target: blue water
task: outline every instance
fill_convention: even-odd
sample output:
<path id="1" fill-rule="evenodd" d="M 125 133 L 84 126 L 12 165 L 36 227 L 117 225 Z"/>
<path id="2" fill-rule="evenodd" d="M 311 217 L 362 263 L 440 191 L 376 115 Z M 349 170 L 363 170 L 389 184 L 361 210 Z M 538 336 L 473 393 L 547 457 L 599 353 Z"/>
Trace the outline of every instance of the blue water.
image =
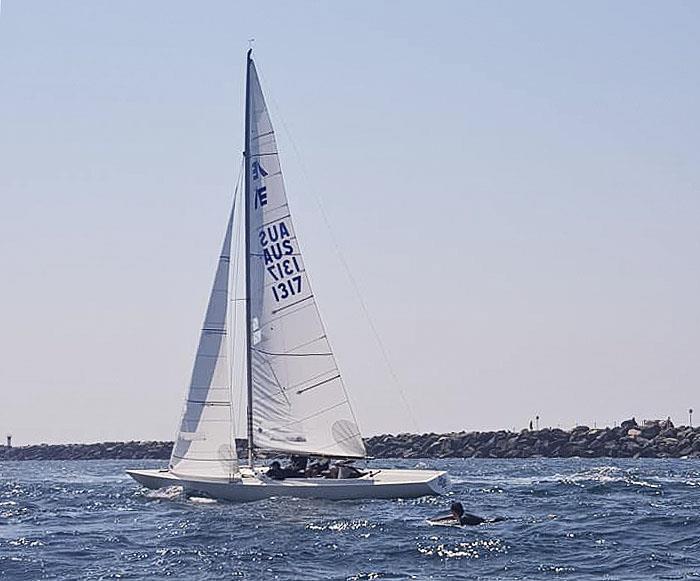
<path id="1" fill-rule="evenodd" d="M 691 460 L 484 460 L 426 461 L 427 467 L 448 469 L 455 484 L 450 497 L 387 501 L 270 500 L 240 505 L 184 498 L 175 490 L 143 491 L 123 473 L 126 467 L 156 467 L 159 461 L 0 462 L 0 578 L 5 579 L 267 579 L 679 579 L 700 578 L 700 464 Z M 430 527 L 424 520 L 444 510 L 452 499 L 461 499 L 468 511 L 487 516 L 507 516 L 508 521 L 466 528 Z M 416 461 L 397 461 L 384 463 L 412 468 Z"/>

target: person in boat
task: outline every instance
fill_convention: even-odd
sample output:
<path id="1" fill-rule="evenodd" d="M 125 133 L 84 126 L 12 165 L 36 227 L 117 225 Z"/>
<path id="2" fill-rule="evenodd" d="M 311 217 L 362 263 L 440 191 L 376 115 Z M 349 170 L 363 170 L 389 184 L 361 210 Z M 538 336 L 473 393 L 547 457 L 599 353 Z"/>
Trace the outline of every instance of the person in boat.
<path id="1" fill-rule="evenodd" d="M 502 517 L 497 517 L 493 519 L 488 519 L 472 514 L 465 512 L 463 506 L 460 502 L 453 502 L 450 507 L 450 515 L 429 519 L 433 522 L 443 522 L 451 524 L 453 522 L 458 525 L 467 526 L 473 526 L 485 523 L 498 522 L 504 520 Z"/>
<path id="2" fill-rule="evenodd" d="M 289 465 L 284 468 L 285 477 L 290 478 L 304 478 L 306 470 L 308 463 L 308 457 L 304 456 L 293 455 L 291 456 Z"/>
<path id="3" fill-rule="evenodd" d="M 357 468 L 347 463 L 340 463 L 339 466 L 338 478 L 349 479 L 355 478 L 359 478 L 365 474 Z"/>
<path id="4" fill-rule="evenodd" d="M 316 478 L 322 476 L 324 472 L 329 470 L 330 463 L 330 459 L 321 459 L 308 466 L 305 472 L 305 478 Z"/>
<path id="5" fill-rule="evenodd" d="M 326 478 L 349 479 L 358 478 L 364 475 L 364 473 L 347 462 L 340 461 L 333 465 L 328 471 Z"/>
<path id="6" fill-rule="evenodd" d="M 286 477 L 285 470 L 282 469 L 279 461 L 276 460 L 271 463 L 269 468 L 266 474 L 269 478 L 276 480 L 282 480 Z"/>

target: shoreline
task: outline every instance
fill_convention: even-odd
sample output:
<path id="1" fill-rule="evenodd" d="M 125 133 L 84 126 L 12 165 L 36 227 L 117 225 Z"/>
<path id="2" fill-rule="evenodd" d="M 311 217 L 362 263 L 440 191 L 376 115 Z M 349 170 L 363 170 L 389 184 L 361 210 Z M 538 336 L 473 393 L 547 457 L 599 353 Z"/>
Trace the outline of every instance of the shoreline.
<path id="1" fill-rule="evenodd" d="M 593 428 L 578 426 L 570 430 L 545 428 L 540 430 L 469 432 L 411 434 L 407 433 L 378 435 L 365 439 L 368 455 L 377 458 L 500 458 L 506 459 L 543 457 L 548 458 L 700 458 L 700 427 L 674 426 L 670 421 L 651 421 L 640 425 L 632 418 L 613 428 Z M 168 459 L 174 443 L 170 441 L 130 441 L 81 444 L 43 444 L 14 447 L 0 446 L 0 461 L 47 460 Z M 247 453 L 246 440 L 235 440 L 239 458 L 245 458 Z"/>

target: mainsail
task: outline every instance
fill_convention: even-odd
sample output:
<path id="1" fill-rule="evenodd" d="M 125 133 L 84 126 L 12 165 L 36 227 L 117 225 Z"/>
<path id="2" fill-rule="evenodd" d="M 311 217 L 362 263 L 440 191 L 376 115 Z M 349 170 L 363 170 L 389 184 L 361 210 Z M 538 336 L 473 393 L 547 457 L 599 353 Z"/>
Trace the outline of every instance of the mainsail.
<path id="1" fill-rule="evenodd" d="M 274 133 L 253 61 L 248 58 L 246 161 L 246 197 L 250 342 L 250 369 L 252 388 L 252 436 L 255 447 L 267 450 L 346 457 L 365 457 L 366 451 L 336 361 L 331 349 L 305 269 L 289 210 Z"/>
<path id="2" fill-rule="evenodd" d="M 227 227 L 223 245 L 200 337 L 180 427 L 170 461 L 170 471 L 180 476 L 195 476 L 209 478 L 232 478 L 239 471 L 234 440 L 228 348 L 227 316 L 229 297 L 229 270 L 234 209 L 232 210 Z"/>

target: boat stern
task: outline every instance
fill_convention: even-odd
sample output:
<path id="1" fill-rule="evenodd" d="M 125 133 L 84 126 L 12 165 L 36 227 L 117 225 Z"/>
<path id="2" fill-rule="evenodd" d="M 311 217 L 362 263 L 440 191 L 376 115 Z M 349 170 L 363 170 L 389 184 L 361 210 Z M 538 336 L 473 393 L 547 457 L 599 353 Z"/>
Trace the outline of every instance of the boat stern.
<path id="1" fill-rule="evenodd" d="M 446 471 L 435 471 L 435 475 L 428 481 L 428 485 L 435 495 L 439 495 L 438 496 L 446 494 L 451 490 L 452 484 L 449 475 Z"/>

